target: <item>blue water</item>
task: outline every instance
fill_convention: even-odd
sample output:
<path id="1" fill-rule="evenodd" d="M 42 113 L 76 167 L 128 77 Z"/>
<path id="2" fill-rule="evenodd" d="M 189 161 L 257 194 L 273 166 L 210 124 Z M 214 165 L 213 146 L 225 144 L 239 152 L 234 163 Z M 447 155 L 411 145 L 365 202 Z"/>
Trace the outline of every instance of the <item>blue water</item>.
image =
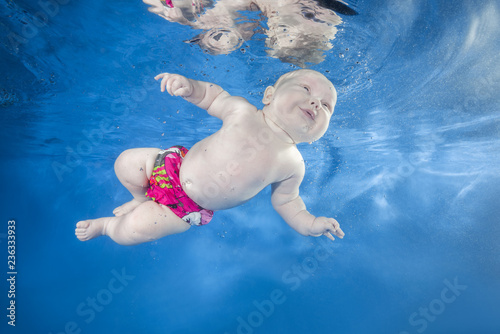
<path id="1" fill-rule="evenodd" d="M 160 93 L 152 77 L 159 72 L 172 72 L 220 84 L 233 95 L 242 95 L 260 107 L 261 92 L 282 74 L 297 67 L 265 55 L 262 39 L 253 39 L 232 54 L 213 56 L 183 42 L 197 34 L 191 28 L 168 22 L 149 12 L 141 1 L 62 1 L 43 10 L 41 1 L 1 1 L 0 31 L 1 207 L 2 282 L 0 296 L 2 333 L 71 333 L 422 333 L 491 334 L 500 332 L 500 199 L 500 38 L 500 6 L 498 1 L 350 1 L 358 16 L 345 16 L 325 61 L 311 67 L 327 75 L 337 87 L 339 100 L 329 131 L 318 143 L 300 145 L 308 171 L 300 191 L 312 214 L 333 216 L 340 222 L 347 237 L 334 242 L 298 235 L 271 209 L 269 188 L 241 207 L 218 213 L 210 225 L 143 245 L 125 248 L 104 237 L 84 243 L 74 238 L 74 225 L 78 220 L 111 215 L 112 209 L 130 198 L 113 173 L 113 162 L 121 151 L 135 147 L 168 147 L 179 143 L 188 147 L 218 129 L 221 123 L 185 102 Z M 15 327 L 8 325 L 8 296 L 7 237 L 9 220 L 15 220 L 16 236 Z"/>

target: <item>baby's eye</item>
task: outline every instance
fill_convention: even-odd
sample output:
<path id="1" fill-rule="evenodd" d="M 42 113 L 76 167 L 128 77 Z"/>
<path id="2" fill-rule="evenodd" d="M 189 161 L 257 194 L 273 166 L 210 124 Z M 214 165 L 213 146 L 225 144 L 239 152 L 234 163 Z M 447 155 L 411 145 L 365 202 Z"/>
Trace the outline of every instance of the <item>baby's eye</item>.
<path id="1" fill-rule="evenodd" d="M 308 92 L 310 91 L 309 87 L 305 86 L 302 87 Z"/>

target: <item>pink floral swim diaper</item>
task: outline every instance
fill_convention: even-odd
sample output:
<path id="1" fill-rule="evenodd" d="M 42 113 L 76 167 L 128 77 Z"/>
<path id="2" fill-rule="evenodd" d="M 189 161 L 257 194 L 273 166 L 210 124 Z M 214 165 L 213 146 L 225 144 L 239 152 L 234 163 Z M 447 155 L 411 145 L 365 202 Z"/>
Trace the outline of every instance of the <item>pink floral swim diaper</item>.
<path id="1" fill-rule="evenodd" d="M 190 224 L 198 226 L 208 224 L 213 216 L 213 211 L 202 208 L 190 198 L 187 195 L 182 188 L 179 176 L 180 167 L 184 158 L 188 151 L 187 149 L 181 146 L 174 146 L 159 153 L 154 165 L 153 172 L 149 181 L 150 185 L 145 195 L 151 198 L 158 203 L 167 206 L 179 217 Z"/>

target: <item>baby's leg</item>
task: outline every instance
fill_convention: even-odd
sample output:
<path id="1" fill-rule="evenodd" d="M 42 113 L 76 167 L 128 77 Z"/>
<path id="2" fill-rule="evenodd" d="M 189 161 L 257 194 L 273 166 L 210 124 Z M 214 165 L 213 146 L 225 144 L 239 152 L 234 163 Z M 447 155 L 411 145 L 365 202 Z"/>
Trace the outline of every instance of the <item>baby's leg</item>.
<path id="1" fill-rule="evenodd" d="M 176 215 L 167 207 L 152 201 L 148 201 L 140 204 L 132 211 L 124 215 L 117 217 L 108 217 L 91 220 L 81 221 L 77 223 L 77 227 L 75 233 L 79 240 L 86 241 L 102 235 L 107 235 L 118 244 L 125 245 L 133 245 L 152 241 L 168 235 L 180 233 L 189 229 L 190 225 Z"/>
<path id="2" fill-rule="evenodd" d="M 149 185 L 149 179 L 151 176 L 156 158 L 161 149 L 154 148 L 139 148 L 124 151 L 117 159 L 114 166 L 116 175 L 122 184 L 127 188 L 134 198 L 129 202 L 118 207 L 112 212 L 117 216 L 121 216 L 133 210 L 139 205 L 150 199 L 145 196 L 145 193 Z"/>

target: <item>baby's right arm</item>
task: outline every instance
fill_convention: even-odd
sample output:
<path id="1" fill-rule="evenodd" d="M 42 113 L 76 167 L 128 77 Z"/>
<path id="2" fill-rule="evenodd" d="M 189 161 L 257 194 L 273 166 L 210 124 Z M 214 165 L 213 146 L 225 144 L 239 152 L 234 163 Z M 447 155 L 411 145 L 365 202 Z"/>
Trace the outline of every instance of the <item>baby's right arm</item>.
<path id="1" fill-rule="evenodd" d="M 225 115 L 230 109 L 228 106 L 233 106 L 233 107 L 239 103 L 245 103 L 249 105 L 245 98 L 232 96 L 216 84 L 190 79 L 177 74 L 161 73 L 154 78 L 157 80 L 162 79 L 161 84 L 161 91 L 164 92 L 165 90 L 170 94 L 174 96 L 179 96 L 201 108 L 207 110 L 210 115 L 223 119 Z"/>

